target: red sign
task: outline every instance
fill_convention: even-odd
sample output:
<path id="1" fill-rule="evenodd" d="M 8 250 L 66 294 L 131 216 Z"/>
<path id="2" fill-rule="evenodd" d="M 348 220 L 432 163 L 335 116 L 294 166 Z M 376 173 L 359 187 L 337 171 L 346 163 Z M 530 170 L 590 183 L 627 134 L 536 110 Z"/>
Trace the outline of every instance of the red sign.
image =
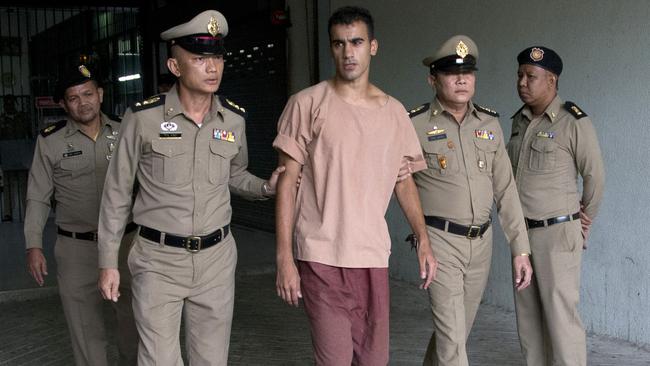
<path id="1" fill-rule="evenodd" d="M 59 108 L 60 106 L 58 103 L 54 102 L 53 97 L 51 96 L 41 96 L 39 97 L 35 97 L 35 102 L 36 108 Z"/>

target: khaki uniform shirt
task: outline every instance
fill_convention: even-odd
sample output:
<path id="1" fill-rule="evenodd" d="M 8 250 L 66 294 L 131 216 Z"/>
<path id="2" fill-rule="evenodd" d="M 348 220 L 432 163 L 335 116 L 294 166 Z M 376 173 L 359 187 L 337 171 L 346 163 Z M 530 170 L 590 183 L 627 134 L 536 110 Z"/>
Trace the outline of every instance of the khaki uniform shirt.
<path id="1" fill-rule="evenodd" d="M 437 98 L 429 105 L 425 105 L 411 112 L 412 119 L 429 168 L 413 175 L 418 188 L 424 213 L 429 216 L 437 216 L 462 225 L 479 225 L 489 221 L 493 203 L 496 202 L 499 218 L 513 255 L 517 255 L 530 252 L 526 229 L 515 183 L 506 151 L 502 131 L 496 113 L 469 102 L 469 109 L 460 125 L 451 114 L 443 109 Z"/>
<path id="2" fill-rule="evenodd" d="M 296 203 L 294 238 L 297 259 L 348 268 L 384 268 L 388 266 L 391 242 L 385 216 L 400 168 L 410 162 L 413 171 L 425 169 L 424 163 L 413 128 L 401 103 L 390 96 L 385 105 L 377 108 L 367 108 L 351 105 L 338 96 L 327 80 L 291 96 L 278 123 L 278 135 L 273 144 L 276 149 L 281 150 L 303 166 L 301 183 L 297 194 Z"/>
<path id="3" fill-rule="evenodd" d="M 247 172 L 248 158 L 244 114 L 238 106 L 224 98 L 213 97 L 211 108 L 200 127 L 185 115 L 175 87 L 169 93 L 154 97 L 140 103 L 128 110 L 123 119 L 121 137 L 110 165 L 101 206 L 99 232 L 99 268 L 117 268 L 117 260 L 120 241 L 130 209 L 132 188 L 136 177 L 140 188 L 136 196 L 133 211 L 134 222 L 163 232 L 183 236 L 206 235 L 230 223 L 231 216 L 230 191 L 252 199 L 264 198 L 262 188 L 265 181 Z"/>
<path id="4" fill-rule="evenodd" d="M 529 108 L 524 106 L 513 117 L 512 135 L 508 145 L 508 152 L 512 162 L 524 214 L 528 218 L 538 220 L 571 214 L 579 211 L 581 201 L 585 206 L 585 213 L 591 218 L 595 217 L 603 195 L 604 187 L 604 166 L 595 130 L 590 119 L 581 110 L 571 103 L 564 105 L 557 95 L 541 116 L 534 118 Z M 581 194 L 578 185 L 578 173 L 583 177 L 583 189 Z"/>
<path id="5" fill-rule="evenodd" d="M 24 230 L 27 248 L 41 248 L 43 232 L 50 209 L 51 197 L 56 203 L 56 224 L 65 230 L 73 232 L 91 232 L 97 230 L 99 207 L 107 168 L 118 139 L 119 123 L 110 119 L 101 113 L 101 126 L 96 141 L 81 132 L 79 124 L 69 119 L 61 121 L 43 130 L 38 137 L 29 176 L 27 192 L 27 203 Z"/>

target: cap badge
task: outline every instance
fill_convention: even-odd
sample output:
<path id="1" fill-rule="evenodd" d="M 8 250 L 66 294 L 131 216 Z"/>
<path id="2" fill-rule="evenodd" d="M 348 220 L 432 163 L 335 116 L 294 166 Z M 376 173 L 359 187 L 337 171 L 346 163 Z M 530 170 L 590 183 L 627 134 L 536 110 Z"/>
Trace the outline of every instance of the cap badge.
<path id="1" fill-rule="evenodd" d="M 84 65 L 80 65 L 78 68 L 79 71 L 84 77 L 89 78 L 91 77 L 91 74 L 87 67 Z"/>
<path id="2" fill-rule="evenodd" d="M 456 53 L 459 57 L 463 58 L 467 56 L 468 52 L 469 51 L 467 46 L 463 41 L 459 41 L 459 42 L 456 47 Z"/>
<path id="3" fill-rule="evenodd" d="M 219 32 L 219 25 L 217 21 L 214 17 L 211 17 L 208 23 L 207 28 L 208 32 L 214 37 L 216 37 Z"/>
<path id="4" fill-rule="evenodd" d="M 530 57 L 533 61 L 538 62 L 542 60 L 544 56 L 544 51 L 541 49 L 536 47 L 532 49 L 530 53 Z"/>

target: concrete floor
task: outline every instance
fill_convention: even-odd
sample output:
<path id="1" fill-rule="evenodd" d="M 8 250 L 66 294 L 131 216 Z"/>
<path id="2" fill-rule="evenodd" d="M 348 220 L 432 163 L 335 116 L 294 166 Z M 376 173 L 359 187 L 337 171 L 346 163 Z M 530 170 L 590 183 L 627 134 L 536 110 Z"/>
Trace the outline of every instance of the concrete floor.
<path id="1" fill-rule="evenodd" d="M 275 278 L 271 259 L 274 258 L 272 237 L 267 234 L 235 227 L 240 259 L 237 278 L 237 291 L 230 352 L 229 365 L 312 365 L 309 329 L 303 310 L 287 307 L 276 297 L 274 286 Z M 0 304 L 0 365 L 67 366 L 73 363 L 67 331 L 59 299 L 51 290 L 40 291 L 42 298 L 16 301 L 5 296 L 6 301 Z M 391 365 L 420 365 L 431 331 L 431 320 L 426 293 L 410 283 L 391 281 Z M 476 366 L 498 366 L 523 365 L 515 327 L 514 314 L 484 304 L 480 309 L 469 343 L 470 364 Z M 589 336 L 589 365 L 597 366 L 616 365 L 633 366 L 650 365 L 650 350 L 642 349 L 626 343 L 601 337 Z M 110 334 L 109 355 L 115 363 L 116 353 L 113 334 Z M 106 306 L 107 324 L 113 324 L 113 316 Z"/>

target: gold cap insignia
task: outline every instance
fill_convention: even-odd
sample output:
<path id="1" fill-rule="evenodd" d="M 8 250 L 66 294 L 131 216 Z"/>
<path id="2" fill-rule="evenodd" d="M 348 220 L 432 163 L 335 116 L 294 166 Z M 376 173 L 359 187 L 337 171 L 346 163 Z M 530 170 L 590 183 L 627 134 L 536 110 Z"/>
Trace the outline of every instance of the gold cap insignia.
<path id="1" fill-rule="evenodd" d="M 537 62 L 542 60 L 544 56 L 544 51 L 541 49 L 536 47 L 532 49 L 530 53 L 530 57 L 533 61 Z"/>
<path id="2" fill-rule="evenodd" d="M 459 42 L 456 47 L 456 53 L 459 57 L 463 58 L 467 56 L 468 52 L 469 51 L 467 46 L 463 41 L 459 41 Z"/>
<path id="3" fill-rule="evenodd" d="M 214 17 L 211 17 L 208 23 L 207 28 L 208 32 L 214 37 L 216 37 L 219 32 L 219 25 L 217 21 Z"/>
<path id="4" fill-rule="evenodd" d="M 87 67 L 84 65 L 80 65 L 78 68 L 79 71 L 84 77 L 89 78 L 91 77 L 91 74 Z"/>

